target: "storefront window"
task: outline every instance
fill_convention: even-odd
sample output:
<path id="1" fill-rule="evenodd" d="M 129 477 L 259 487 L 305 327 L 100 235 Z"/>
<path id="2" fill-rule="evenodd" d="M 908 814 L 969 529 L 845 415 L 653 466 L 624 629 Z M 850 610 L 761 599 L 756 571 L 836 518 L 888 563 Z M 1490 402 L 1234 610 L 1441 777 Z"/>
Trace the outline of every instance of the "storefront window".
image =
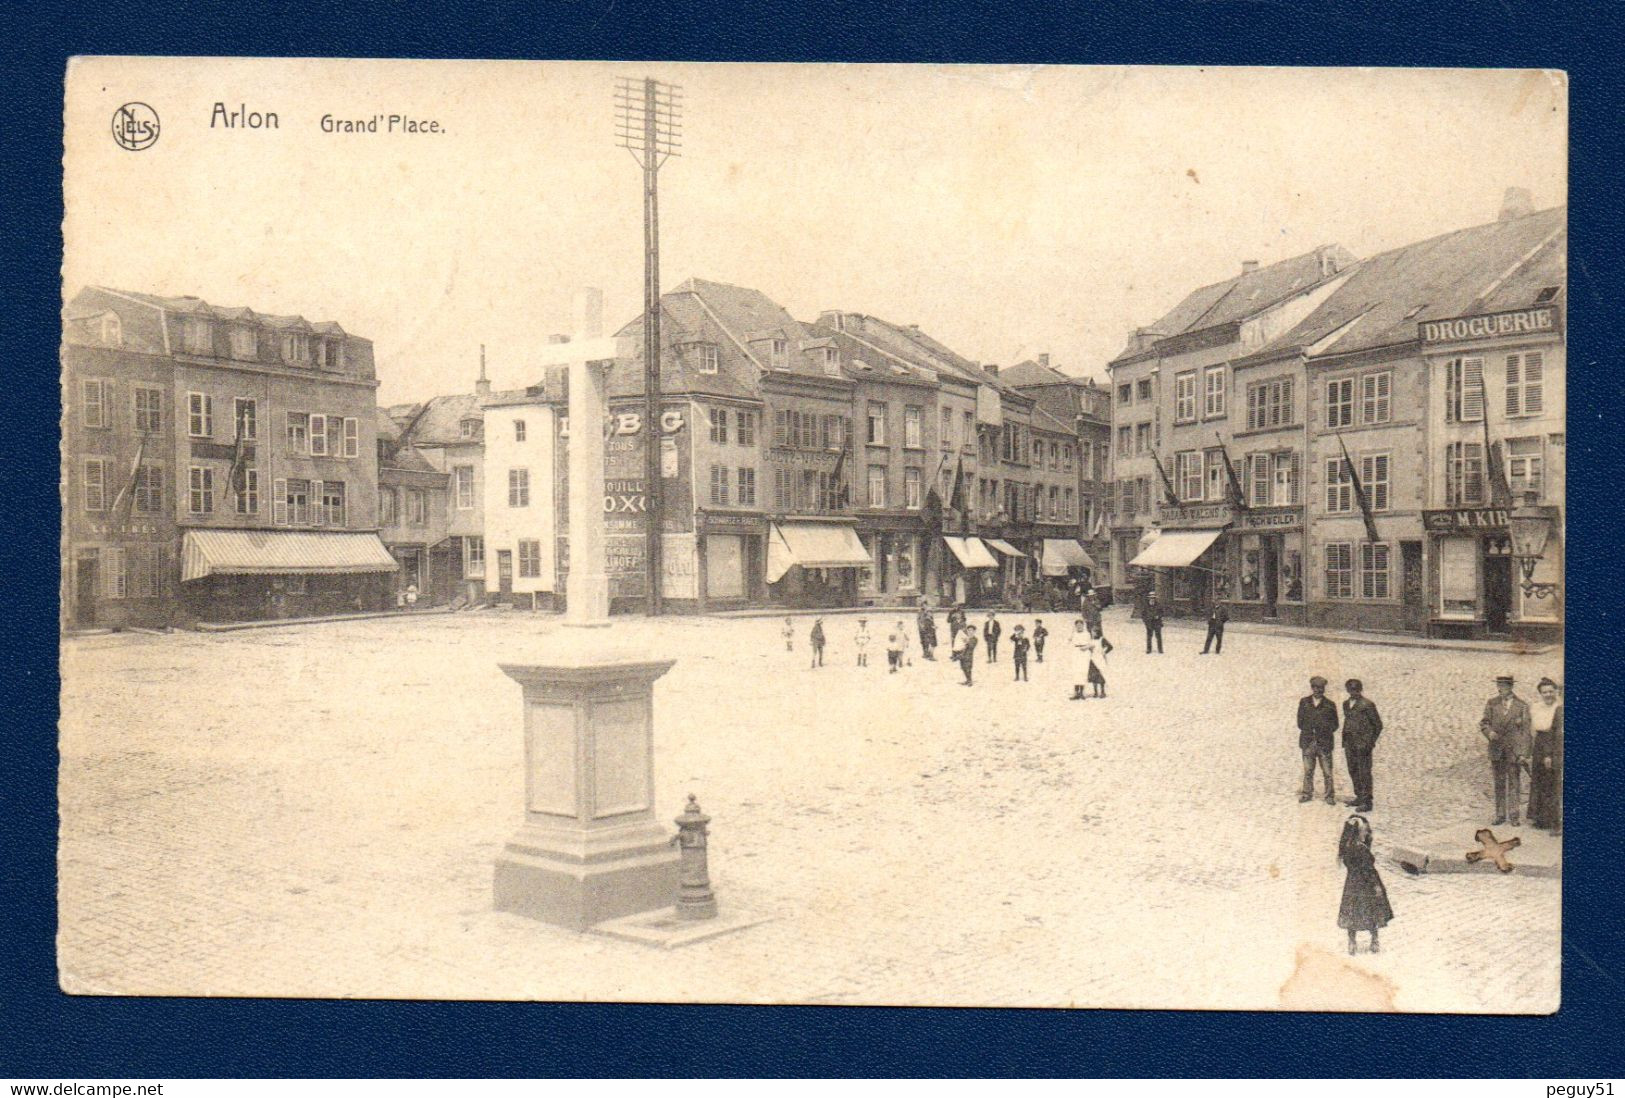
<path id="1" fill-rule="evenodd" d="M 880 554 L 883 550 L 882 539 L 879 535 L 860 535 L 860 540 L 869 556 L 871 563 L 858 569 L 858 577 L 861 590 L 870 594 L 878 593 L 876 580 L 880 570 Z"/>
<path id="2" fill-rule="evenodd" d="M 1440 540 L 1440 617 L 1473 620 L 1477 610 L 1477 540 L 1472 537 L 1447 537 Z"/>
<path id="3" fill-rule="evenodd" d="M 914 590 L 918 585 L 918 538 L 908 537 L 900 539 L 895 562 L 898 589 L 903 590 Z"/>
<path id="4" fill-rule="evenodd" d="M 1284 600 L 1294 602 L 1302 602 L 1304 597 L 1303 582 L 1302 556 L 1300 550 L 1288 549 L 1283 552 L 1281 583 Z"/>
<path id="5" fill-rule="evenodd" d="M 1260 573 L 1262 564 L 1260 544 L 1258 535 L 1245 535 L 1242 540 L 1240 576 L 1239 577 L 1239 598 L 1246 601 L 1258 601 L 1261 597 Z"/>

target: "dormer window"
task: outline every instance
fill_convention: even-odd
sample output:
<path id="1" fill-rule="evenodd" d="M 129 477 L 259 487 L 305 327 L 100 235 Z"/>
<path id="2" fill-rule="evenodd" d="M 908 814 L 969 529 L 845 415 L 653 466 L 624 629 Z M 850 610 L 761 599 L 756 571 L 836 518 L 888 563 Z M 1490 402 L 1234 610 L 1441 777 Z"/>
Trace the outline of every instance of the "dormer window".
<path id="1" fill-rule="evenodd" d="M 833 347 L 823 347 L 821 351 L 823 358 L 822 362 L 824 373 L 831 376 L 839 376 L 839 354 L 837 349 Z"/>
<path id="2" fill-rule="evenodd" d="M 305 333 L 293 332 L 283 333 L 281 340 L 281 357 L 284 362 L 292 364 L 304 364 L 308 362 L 310 357 L 309 338 Z"/>
<path id="3" fill-rule="evenodd" d="M 99 338 L 102 343 L 111 346 L 122 346 L 122 334 L 120 318 L 114 312 L 102 315 Z"/>
<path id="4" fill-rule="evenodd" d="M 692 342 L 681 346 L 679 350 L 682 355 L 693 367 L 697 372 L 705 374 L 717 374 L 719 367 L 719 350 L 716 344 L 705 342 Z"/>
<path id="5" fill-rule="evenodd" d="M 211 326 L 207 320 L 196 317 L 185 317 L 182 322 L 182 345 L 187 352 L 198 354 L 213 354 Z"/>
<path id="6" fill-rule="evenodd" d="M 243 325 L 232 326 L 230 336 L 232 357 L 241 360 L 252 360 L 257 358 L 257 334 L 254 328 Z"/>
<path id="7" fill-rule="evenodd" d="M 477 418 L 465 418 L 460 421 L 460 437 L 464 439 L 472 439 L 478 437 L 480 432 L 482 421 Z"/>
<path id="8" fill-rule="evenodd" d="M 344 346 L 341 340 L 336 339 L 322 340 L 319 345 L 319 363 L 322 369 L 337 370 L 342 369 L 344 356 Z"/>
<path id="9" fill-rule="evenodd" d="M 770 364 L 772 369 L 781 370 L 787 369 L 787 361 L 788 347 L 787 340 L 780 338 L 770 340 Z"/>

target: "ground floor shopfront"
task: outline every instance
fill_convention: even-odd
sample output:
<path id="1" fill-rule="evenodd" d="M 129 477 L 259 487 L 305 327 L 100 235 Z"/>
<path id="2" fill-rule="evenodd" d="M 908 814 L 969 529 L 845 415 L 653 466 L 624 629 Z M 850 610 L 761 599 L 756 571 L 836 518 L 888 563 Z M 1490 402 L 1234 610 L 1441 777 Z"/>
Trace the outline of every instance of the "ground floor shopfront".
<path id="1" fill-rule="evenodd" d="M 187 530 L 181 542 L 181 606 L 189 620 L 213 622 L 283 619 L 380 610 L 394 606 L 393 587 L 400 566 L 374 532 L 345 531 L 235 530 Z"/>
<path id="2" fill-rule="evenodd" d="M 374 533 L 351 531 L 230 530 L 190 530 L 165 536 L 156 528 L 133 528 L 128 535 L 70 547 L 64 562 L 64 624 L 66 628 L 184 627 L 196 622 L 271 620 L 379 610 L 395 606 L 396 577 L 401 566 Z"/>
<path id="3" fill-rule="evenodd" d="M 397 607 L 405 607 L 412 602 L 408 595 L 416 593 L 415 605 L 432 606 L 447 605 L 463 593 L 463 552 L 459 538 L 448 538 L 432 546 L 422 542 L 408 543 L 388 543 L 388 550 L 400 566 L 393 577 L 391 594 Z"/>
<path id="4" fill-rule="evenodd" d="M 765 604 L 768 600 L 768 587 L 765 577 L 768 537 L 772 534 L 767 520 L 760 514 L 705 511 L 697 515 L 692 581 L 694 606 L 700 612 L 732 609 Z M 679 602 L 687 593 L 685 579 L 681 574 L 668 576 L 666 598 Z"/>
<path id="5" fill-rule="evenodd" d="M 1529 591 L 1525 593 L 1521 568 L 1515 557 L 1505 507 L 1424 511 L 1429 561 L 1427 569 L 1428 635 L 1442 637 L 1526 636 L 1532 639 L 1548 639 L 1561 631 L 1564 546 L 1561 521 L 1554 521 L 1544 551 L 1532 570 Z"/>

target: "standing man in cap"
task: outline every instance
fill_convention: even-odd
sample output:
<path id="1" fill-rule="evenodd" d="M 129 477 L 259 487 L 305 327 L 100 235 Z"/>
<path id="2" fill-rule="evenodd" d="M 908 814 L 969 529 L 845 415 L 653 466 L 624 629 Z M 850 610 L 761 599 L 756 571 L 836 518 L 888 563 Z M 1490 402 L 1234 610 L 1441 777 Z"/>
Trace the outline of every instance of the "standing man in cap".
<path id="1" fill-rule="evenodd" d="M 1150 655 L 1154 637 L 1157 653 L 1162 655 L 1163 649 L 1162 629 L 1164 620 L 1163 610 L 1154 591 L 1148 595 L 1143 611 L 1143 621 L 1146 637 L 1146 653 Z"/>
<path id="2" fill-rule="evenodd" d="M 1300 804 L 1313 798 L 1314 774 L 1317 762 L 1323 775 L 1325 803 L 1336 804 L 1335 798 L 1332 753 L 1339 722 L 1336 704 L 1325 697 L 1326 679 L 1316 674 L 1310 680 L 1310 695 L 1301 699 L 1298 705 L 1297 724 L 1300 734 L 1299 743 L 1303 766 L 1303 777 L 1299 798 Z"/>
<path id="3" fill-rule="evenodd" d="M 1363 695 L 1363 683 L 1357 679 L 1348 679 L 1344 685 L 1349 696 L 1343 703 L 1343 738 L 1346 762 L 1355 796 L 1345 802 L 1360 812 L 1373 811 L 1373 754 L 1376 743 L 1383 729 L 1383 724 L 1375 704 Z"/>
<path id="4" fill-rule="evenodd" d="M 1531 714 L 1527 703 L 1513 693 L 1514 677 L 1508 673 L 1496 677 L 1497 695 L 1487 702 L 1479 727 L 1487 742 L 1494 780 L 1496 809 L 1494 824 L 1510 823 L 1513 827 L 1520 826 L 1520 808 L 1522 793 L 1522 769 L 1528 765 L 1532 751 Z"/>

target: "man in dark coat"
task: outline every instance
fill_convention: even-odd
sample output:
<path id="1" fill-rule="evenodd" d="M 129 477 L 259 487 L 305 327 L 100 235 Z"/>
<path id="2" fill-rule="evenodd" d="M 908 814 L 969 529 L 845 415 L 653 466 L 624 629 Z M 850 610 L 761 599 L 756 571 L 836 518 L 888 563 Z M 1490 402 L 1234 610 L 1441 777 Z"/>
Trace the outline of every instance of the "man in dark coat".
<path id="1" fill-rule="evenodd" d="M 1163 653 L 1162 631 L 1163 623 L 1163 611 L 1156 594 L 1153 592 L 1148 595 L 1143 612 L 1143 620 L 1146 636 L 1146 654 L 1152 653 L 1152 644 L 1154 638 L 1157 654 Z"/>
<path id="2" fill-rule="evenodd" d="M 923 656 L 927 660 L 934 660 L 934 649 L 937 644 L 937 639 L 933 614 L 928 604 L 922 603 L 918 616 L 918 634 Z"/>
<path id="3" fill-rule="evenodd" d="M 1528 765 L 1532 753 L 1531 714 L 1527 703 L 1513 693 L 1514 679 L 1509 673 L 1496 678 L 1497 695 L 1486 703 L 1479 730 L 1487 739 L 1495 786 L 1496 813 L 1494 823 L 1520 826 L 1520 810 L 1522 791 L 1522 771 Z"/>
<path id="4" fill-rule="evenodd" d="M 997 662 L 997 653 L 998 645 L 1002 632 L 1002 625 L 997 619 L 995 613 L 989 611 L 983 627 L 983 639 L 985 643 L 987 654 L 986 659 L 988 663 Z"/>
<path id="5" fill-rule="evenodd" d="M 1383 729 L 1383 724 L 1375 704 L 1363 695 L 1363 685 L 1359 679 L 1350 679 L 1344 684 L 1349 695 L 1343 704 L 1343 739 L 1346 761 L 1355 796 L 1345 802 L 1360 812 L 1373 811 L 1373 776 L 1372 771 L 1374 747 Z"/>
<path id="6" fill-rule="evenodd" d="M 1222 602 L 1216 602 L 1207 617 L 1207 634 L 1201 654 L 1208 654 L 1211 645 L 1215 654 L 1222 654 L 1222 647 L 1225 626 L 1228 621 L 1228 611 Z"/>
<path id="7" fill-rule="evenodd" d="M 1315 766 L 1319 764 L 1323 777 L 1325 803 L 1336 804 L 1332 757 L 1339 720 L 1336 704 L 1325 697 L 1326 679 L 1317 675 L 1310 679 L 1310 695 L 1299 700 L 1296 724 L 1300 732 L 1299 744 L 1303 765 L 1303 775 L 1299 801 L 1308 802 L 1313 796 Z"/>

